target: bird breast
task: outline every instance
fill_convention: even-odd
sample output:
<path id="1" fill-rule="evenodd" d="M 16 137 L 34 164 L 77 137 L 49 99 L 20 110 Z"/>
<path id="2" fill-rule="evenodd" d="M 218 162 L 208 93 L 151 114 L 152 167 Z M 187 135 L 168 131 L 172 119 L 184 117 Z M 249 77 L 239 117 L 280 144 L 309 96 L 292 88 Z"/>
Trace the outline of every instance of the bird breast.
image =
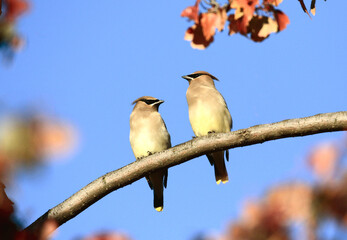
<path id="1" fill-rule="evenodd" d="M 222 95 L 214 88 L 210 87 L 201 86 L 194 89 L 188 89 L 187 94 L 187 99 L 189 110 L 189 117 L 192 128 L 196 136 L 204 136 L 211 132 L 221 133 L 222 132 L 230 132 L 231 126 L 231 117 L 229 111 Z"/>
<path id="2" fill-rule="evenodd" d="M 130 141 L 134 154 L 136 158 L 144 157 L 149 155 L 149 153 L 154 153 L 159 152 L 171 147 L 170 140 L 170 136 L 167 130 L 164 122 L 158 112 L 153 112 L 146 115 L 139 116 L 135 113 L 132 113 L 130 119 Z"/>

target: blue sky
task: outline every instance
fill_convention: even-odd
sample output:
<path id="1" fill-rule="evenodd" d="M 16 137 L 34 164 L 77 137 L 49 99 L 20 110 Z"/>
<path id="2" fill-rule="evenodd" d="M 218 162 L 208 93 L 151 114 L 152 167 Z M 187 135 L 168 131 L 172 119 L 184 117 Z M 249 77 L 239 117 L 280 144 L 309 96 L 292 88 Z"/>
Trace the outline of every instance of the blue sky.
<path id="1" fill-rule="evenodd" d="M 188 84 L 181 76 L 199 70 L 208 71 L 221 80 L 215 85 L 225 98 L 232 116 L 235 130 L 260 124 L 313 115 L 320 113 L 347 110 L 347 79 L 346 56 L 347 30 L 345 24 L 344 0 L 317 2 L 317 15 L 311 20 L 302 11 L 297 1 L 284 1 L 279 7 L 289 16 L 291 23 L 282 33 L 272 35 L 262 43 L 254 43 L 241 36 L 228 36 L 226 31 L 215 36 L 215 41 L 206 51 L 193 50 L 189 43 L 183 40 L 184 32 L 192 24 L 179 16 L 182 10 L 195 1 L 90 1 L 33 1 L 31 12 L 21 19 L 18 26 L 27 43 L 22 52 L 18 53 L 11 66 L 0 66 L 0 98 L 9 110 L 32 105 L 43 108 L 74 125 L 78 131 L 80 139 L 78 148 L 66 160 L 50 163 L 33 173 L 18 175 L 15 180 L 16 185 L 10 192 L 10 196 L 16 203 L 21 217 L 28 224 L 99 176 L 135 161 L 129 142 L 129 116 L 132 110 L 131 102 L 140 96 L 147 95 L 166 100 L 159 109 L 171 135 L 172 146 L 191 139 L 193 135 L 189 122 L 185 94 Z M 204 156 L 169 169 L 168 188 L 164 191 L 165 210 L 158 214 L 152 207 L 152 193 L 144 179 L 110 194 L 59 228 L 55 240 L 72 239 L 99 231 L 110 230 L 125 232 L 137 240 L 151 239 L 158 240 L 189 239 L 199 233 L 217 233 L 225 230 L 229 220 L 237 218 L 246 199 L 261 196 L 268 186 L 294 179 L 311 181 L 312 177 L 304 160 L 310 148 L 321 141 L 343 138 L 342 132 L 298 138 L 279 140 L 258 145 L 230 150 L 230 161 L 227 165 L 230 180 L 228 184 L 216 186 L 212 169 Z"/>

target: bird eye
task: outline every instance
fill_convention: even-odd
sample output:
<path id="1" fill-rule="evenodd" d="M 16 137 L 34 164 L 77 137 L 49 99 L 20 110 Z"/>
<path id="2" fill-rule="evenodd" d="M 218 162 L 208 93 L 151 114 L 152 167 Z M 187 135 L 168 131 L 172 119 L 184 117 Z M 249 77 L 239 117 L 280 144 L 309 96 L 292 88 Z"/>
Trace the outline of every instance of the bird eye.
<path id="1" fill-rule="evenodd" d="M 151 105 L 159 101 L 158 99 L 154 100 L 143 100 L 147 105 Z"/>

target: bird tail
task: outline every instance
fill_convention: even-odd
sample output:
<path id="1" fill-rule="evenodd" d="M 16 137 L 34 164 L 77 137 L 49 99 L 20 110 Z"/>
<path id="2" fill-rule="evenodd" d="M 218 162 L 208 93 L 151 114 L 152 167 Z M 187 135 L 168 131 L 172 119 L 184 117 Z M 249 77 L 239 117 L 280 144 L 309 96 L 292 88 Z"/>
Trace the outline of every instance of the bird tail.
<path id="1" fill-rule="evenodd" d="M 219 184 L 221 183 L 219 182 L 226 183 L 229 181 L 229 180 L 227 171 L 224 158 L 224 151 L 219 151 L 221 152 L 217 152 L 211 153 L 214 164 L 215 175 L 216 183 Z"/>
<path id="2" fill-rule="evenodd" d="M 163 182 L 165 174 L 165 171 L 160 170 L 150 174 L 149 177 L 153 187 L 154 205 L 155 210 L 156 210 L 159 212 L 163 210 Z"/>
<path id="3" fill-rule="evenodd" d="M 154 190 L 153 193 L 154 191 L 154 207 L 156 211 L 161 212 L 163 209 L 163 190 L 159 191 Z"/>

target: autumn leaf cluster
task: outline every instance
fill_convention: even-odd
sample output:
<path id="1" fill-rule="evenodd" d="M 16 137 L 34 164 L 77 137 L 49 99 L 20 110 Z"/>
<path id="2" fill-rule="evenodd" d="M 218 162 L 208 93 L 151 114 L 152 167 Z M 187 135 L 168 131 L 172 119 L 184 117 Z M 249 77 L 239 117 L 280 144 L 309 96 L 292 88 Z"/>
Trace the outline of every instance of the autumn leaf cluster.
<path id="1" fill-rule="evenodd" d="M 228 31 L 229 35 L 240 34 L 253 41 L 260 42 L 268 38 L 270 34 L 279 32 L 285 29 L 289 23 L 289 19 L 286 14 L 276 8 L 283 0 L 263 0 L 261 3 L 260 0 L 229 0 L 227 4 L 222 5 L 213 0 L 204 4 L 208 6 L 206 12 L 200 12 L 201 0 L 197 0 L 194 6 L 188 7 L 182 11 L 181 16 L 186 17 L 190 20 L 194 21 L 194 25 L 188 28 L 185 34 L 185 40 L 190 41 L 193 48 L 200 49 L 204 49 L 210 45 L 214 40 L 214 36 L 217 30 L 220 32 L 224 30 L 226 22 L 228 25 Z"/>

